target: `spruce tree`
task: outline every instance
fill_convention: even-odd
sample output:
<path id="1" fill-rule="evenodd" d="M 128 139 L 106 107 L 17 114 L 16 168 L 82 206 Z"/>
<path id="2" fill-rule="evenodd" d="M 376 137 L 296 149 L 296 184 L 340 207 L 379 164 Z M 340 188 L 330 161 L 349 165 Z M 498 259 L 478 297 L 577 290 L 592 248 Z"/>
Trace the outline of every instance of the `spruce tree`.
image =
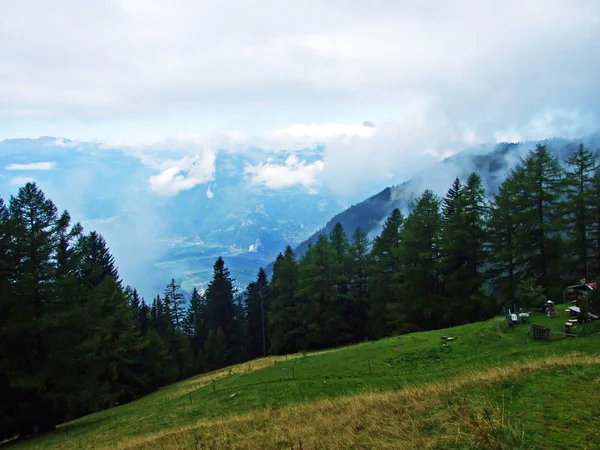
<path id="1" fill-rule="evenodd" d="M 184 297 L 180 290 L 180 285 L 176 284 L 175 279 L 172 278 L 168 285 L 165 288 L 163 293 L 164 303 L 170 317 L 173 330 L 181 330 L 183 325 L 183 320 L 185 312 L 184 301 Z"/>
<path id="2" fill-rule="evenodd" d="M 473 173 L 468 177 L 462 192 L 464 224 L 464 238 L 463 245 L 466 256 L 465 272 L 466 276 L 464 294 L 464 302 L 462 310 L 465 316 L 459 322 L 480 320 L 488 314 L 489 307 L 484 289 L 484 280 L 483 269 L 487 259 L 487 254 L 485 246 L 486 238 L 486 223 L 489 213 L 489 208 L 481 178 L 478 174 Z"/>
<path id="3" fill-rule="evenodd" d="M 379 339 L 402 328 L 404 320 L 404 297 L 401 289 L 403 270 L 399 254 L 401 243 L 401 236 L 405 220 L 400 210 L 396 208 L 387 219 L 379 236 L 375 238 L 370 256 L 372 263 L 372 270 L 369 280 L 370 302 L 368 314 L 367 332 L 370 338 Z"/>
<path id="4" fill-rule="evenodd" d="M 320 235 L 316 243 L 307 250 L 299 264 L 299 288 L 297 292 L 297 306 L 296 315 L 306 321 L 306 329 L 298 329 L 297 334 L 302 335 L 304 331 L 307 333 L 305 346 L 313 348 L 331 347 L 336 344 L 342 319 L 338 313 L 338 296 L 336 280 L 333 275 L 333 268 L 336 256 L 326 235 Z"/>
<path id="5" fill-rule="evenodd" d="M 400 253 L 404 270 L 404 281 L 402 285 L 402 289 L 408 300 L 404 304 L 403 312 L 406 318 L 406 324 L 403 331 L 413 329 L 418 330 L 438 328 L 444 325 L 444 320 L 438 313 L 441 297 L 440 262 L 441 221 L 440 206 L 440 200 L 431 190 L 426 190 L 413 204 L 412 212 L 407 218 L 402 234 L 402 246 Z"/>
<path id="6" fill-rule="evenodd" d="M 591 274 L 596 272 L 594 253 L 597 237 L 595 233 L 597 228 L 596 205 L 600 202 L 600 198 L 594 178 L 597 169 L 596 156 L 580 144 L 577 150 L 566 162 L 571 169 L 567 174 L 565 182 L 566 188 L 566 198 L 564 204 L 565 229 L 567 233 L 568 244 L 564 253 L 571 253 L 570 258 L 573 262 L 569 267 L 564 267 L 575 279 L 584 278 L 589 282 Z"/>
<path id="7" fill-rule="evenodd" d="M 61 308 L 57 290 L 57 269 L 58 245 L 68 226 L 68 214 L 59 215 L 56 207 L 34 183 L 27 183 L 9 203 L 10 238 L 8 243 L 7 256 L 11 266 L 7 280 L 15 287 L 6 306 L 9 312 L 4 324 L 6 332 L 4 337 L 7 365 L 5 374 L 16 393 L 12 416 L 18 425 L 20 435 L 24 436 L 33 433 L 35 429 L 43 431 L 52 428 L 64 414 L 60 405 L 55 404 L 51 383 L 60 376 L 57 372 L 63 360 L 55 356 L 48 340 L 48 334 L 60 329 Z"/>
<path id="8" fill-rule="evenodd" d="M 564 225 L 559 207 L 559 202 L 563 192 L 564 173 L 557 159 L 550 154 L 545 146 L 538 144 L 535 150 L 531 151 L 524 160 L 523 167 L 525 176 L 523 189 L 528 200 L 524 205 L 519 218 L 524 226 L 521 233 L 517 234 L 517 246 L 527 260 L 526 267 L 526 274 L 538 279 L 545 295 L 555 296 L 562 294 L 561 267 L 561 233 Z"/>
<path id="9" fill-rule="evenodd" d="M 369 254 L 369 240 L 366 233 L 357 227 L 352 236 L 350 251 L 351 263 L 350 280 L 350 296 L 356 308 L 354 320 L 356 333 L 356 340 L 360 341 L 366 337 L 367 317 L 367 312 L 370 301 L 369 280 L 370 263 Z"/>
<path id="10" fill-rule="evenodd" d="M 305 334 L 301 332 L 303 319 L 298 313 L 297 299 L 298 281 L 298 267 L 295 254 L 291 247 L 287 246 L 284 254 L 279 254 L 274 264 L 271 285 L 271 306 L 268 316 L 270 343 L 270 353 L 281 354 L 295 352 L 306 338 Z"/>
<path id="11" fill-rule="evenodd" d="M 196 362 L 196 368 L 200 369 L 202 362 L 202 353 L 206 336 L 208 331 L 206 327 L 206 304 L 205 299 L 194 286 L 186 315 L 184 321 L 184 329 L 189 338 L 191 351 Z"/>
<path id="12" fill-rule="evenodd" d="M 246 339 L 248 356 L 252 359 L 261 356 L 266 356 L 269 346 L 269 342 L 267 330 L 267 320 L 269 309 L 269 293 L 270 289 L 266 273 L 263 268 L 260 268 L 256 280 L 248 285 L 245 292 L 246 300 L 245 305 L 246 327 Z"/>
<path id="13" fill-rule="evenodd" d="M 439 313 L 448 325 L 465 322 L 463 307 L 465 302 L 468 302 L 469 279 L 471 275 L 467 266 L 468 258 L 468 250 L 465 245 L 467 233 L 467 218 L 464 210 L 466 201 L 464 197 L 464 190 L 459 178 L 456 178 L 442 202 L 442 219 L 440 265 L 444 299 L 439 306 Z"/>
<path id="14" fill-rule="evenodd" d="M 230 272 L 225 266 L 223 259 L 220 256 L 216 261 L 213 267 L 213 277 L 208 286 L 206 293 L 206 328 L 215 332 L 220 328 L 225 337 L 226 347 L 226 354 L 223 361 L 227 362 L 231 362 L 239 358 L 242 342 L 242 336 L 239 335 L 239 330 L 236 320 L 236 306 L 234 302 L 234 295 L 236 291 L 233 286 L 233 280 L 230 276 Z"/>
<path id="15" fill-rule="evenodd" d="M 523 171 L 522 166 L 517 166 L 500 186 L 491 204 L 490 215 L 487 225 L 487 253 L 489 257 L 489 265 L 487 269 L 487 276 L 494 286 L 493 291 L 500 304 L 511 305 L 514 311 L 517 286 L 522 273 L 522 262 L 517 243 L 517 234 L 520 229 L 519 217 L 522 206 L 520 191 L 520 180 Z"/>
<path id="16" fill-rule="evenodd" d="M 331 231 L 329 237 L 329 243 L 333 252 L 332 277 L 335 287 L 335 292 L 333 302 L 334 315 L 338 318 L 337 330 L 335 331 L 337 335 L 336 339 L 337 345 L 342 345 L 357 341 L 360 337 L 362 333 L 361 326 L 357 316 L 359 312 L 358 300 L 353 298 L 350 291 L 350 280 L 353 262 L 352 259 L 350 242 L 346 233 L 342 225 L 338 222 Z"/>

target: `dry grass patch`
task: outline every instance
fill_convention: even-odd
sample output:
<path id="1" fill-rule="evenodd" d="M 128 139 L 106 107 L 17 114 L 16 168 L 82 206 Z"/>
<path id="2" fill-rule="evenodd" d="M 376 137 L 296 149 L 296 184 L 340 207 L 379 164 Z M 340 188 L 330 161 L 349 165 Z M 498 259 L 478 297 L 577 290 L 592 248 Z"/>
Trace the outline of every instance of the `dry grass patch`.
<path id="1" fill-rule="evenodd" d="M 525 432 L 518 423 L 513 423 L 505 417 L 503 409 L 484 397 L 465 395 L 468 387 L 483 383 L 491 384 L 508 379 L 521 377 L 538 370 L 549 370 L 566 366 L 600 364 L 600 356 L 588 356 L 575 353 L 559 357 L 550 357 L 522 363 L 513 363 L 483 371 L 465 374 L 455 379 L 384 393 L 369 393 L 332 400 L 324 400 L 282 408 L 269 408 L 239 416 L 198 423 L 194 425 L 158 433 L 126 442 L 115 448 L 122 449 L 312 449 L 316 448 L 337 449 L 403 449 L 482 448 L 497 449 L 520 448 L 524 443 Z"/>

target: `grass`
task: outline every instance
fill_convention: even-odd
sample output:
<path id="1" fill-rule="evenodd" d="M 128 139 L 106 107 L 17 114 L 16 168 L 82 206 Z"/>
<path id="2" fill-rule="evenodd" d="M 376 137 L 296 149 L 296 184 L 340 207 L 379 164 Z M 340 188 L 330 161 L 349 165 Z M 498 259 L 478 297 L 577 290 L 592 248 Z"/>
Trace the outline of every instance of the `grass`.
<path id="1" fill-rule="evenodd" d="M 598 448 L 600 441 L 596 427 L 600 411 L 600 395 L 597 389 L 600 378 L 600 323 L 594 323 L 584 335 L 572 339 L 553 333 L 551 342 L 533 341 L 527 334 L 531 325 L 521 324 L 509 329 L 502 317 L 487 321 L 443 330 L 406 335 L 324 352 L 265 358 L 189 379 L 162 389 L 137 401 L 79 419 L 63 425 L 51 434 L 8 444 L 10 448 L 65 448 L 148 449 L 295 448 L 491 448 Z M 560 317 L 552 319 L 534 314 L 532 322 L 561 333 L 566 316 L 559 304 Z M 442 345 L 441 335 L 454 336 L 455 340 Z"/>

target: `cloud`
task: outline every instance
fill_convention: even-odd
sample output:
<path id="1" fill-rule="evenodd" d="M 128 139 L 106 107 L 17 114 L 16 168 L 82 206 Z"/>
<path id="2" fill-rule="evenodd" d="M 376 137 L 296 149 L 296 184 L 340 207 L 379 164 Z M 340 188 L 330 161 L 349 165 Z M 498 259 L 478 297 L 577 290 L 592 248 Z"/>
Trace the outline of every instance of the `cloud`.
<path id="1" fill-rule="evenodd" d="M 346 197 L 369 186 L 375 189 L 407 178 L 415 171 L 468 146 L 505 140 L 524 140 L 555 136 L 573 137 L 596 131 L 600 116 L 597 99 L 600 94 L 600 3 L 595 0 L 509 0 L 492 4 L 475 0 L 436 0 L 426 3 L 379 0 L 376 7 L 364 2 L 306 0 L 294 3 L 260 0 L 251 4 L 232 1 L 209 6 L 192 0 L 119 0 L 82 5 L 78 1 L 6 0 L 0 3 L 0 135 L 16 132 L 67 136 L 73 140 L 99 138 L 107 147 L 123 147 L 157 172 L 150 180 L 150 188 L 163 195 L 172 195 L 210 181 L 214 175 L 214 156 L 219 149 L 244 152 L 257 160 L 245 171 L 251 182 L 274 188 L 301 185 L 315 191 L 323 185 Z M 294 150 L 325 145 L 321 162 L 299 162 L 294 166 L 266 161 L 266 153 L 248 149 Z M 204 158 L 203 148 L 215 149 L 212 158 Z"/>
<path id="2" fill-rule="evenodd" d="M 21 164 L 17 163 L 13 164 L 9 164 L 4 168 L 9 171 L 44 171 L 53 170 L 57 164 L 54 162 L 34 162 L 32 163 Z"/>
<path id="3" fill-rule="evenodd" d="M 0 59 L 3 63 L 0 90 L 0 119 L 10 119 L 10 125 L 27 123 L 49 129 L 69 124 L 101 139 L 127 133 L 143 134 L 188 132 L 237 129 L 249 134 L 293 123 L 360 123 L 367 118 L 378 123 L 403 115 L 406 95 L 423 95 L 438 99 L 451 108 L 453 120 L 502 120 L 504 126 L 523 124 L 539 113 L 556 108 L 598 111 L 594 100 L 599 92 L 598 55 L 600 4 L 594 0 L 511 0 L 490 4 L 476 0 L 435 1 L 426 4 L 380 0 L 376 7 L 364 2 L 310 0 L 285 4 L 272 0 L 249 3 L 235 1 L 209 5 L 191 0 L 166 1 L 120 0 L 83 5 L 75 0 L 58 0 L 50 5 L 44 0 L 4 0 L 0 5 Z"/>
<path id="4" fill-rule="evenodd" d="M 212 199 L 214 196 L 214 194 L 211 189 L 209 185 L 206 192 L 206 197 L 210 199 Z"/>
<path id="5" fill-rule="evenodd" d="M 20 176 L 18 176 L 11 179 L 10 182 L 11 185 L 21 187 L 28 183 L 32 183 L 35 182 L 35 178 Z"/>
<path id="6" fill-rule="evenodd" d="M 317 161 L 313 163 L 308 163 L 305 161 L 300 161 L 296 155 L 293 154 L 287 158 L 283 164 L 276 164 L 269 162 L 246 166 L 245 173 L 249 178 L 251 183 L 257 185 L 263 185 L 268 188 L 275 189 L 289 188 L 295 185 L 299 185 L 306 189 L 309 193 L 316 193 L 319 183 L 318 176 L 323 171 L 324 165 L 323 161 Z"/>
<path id="7" fill-rule="evenodd" d="M 159 195 L 172 196 L 182 191 L 189 190 L 198 185 L 214 180 L 215 174 L 215 163 L 216 153 L 210 149 L 204 149 L 203 154 L 190 157 L 185 157 L 179 160 L 169 160 L 162 163 L 160 173 L 149 178 L 149 182 L 150 188 Z"/>

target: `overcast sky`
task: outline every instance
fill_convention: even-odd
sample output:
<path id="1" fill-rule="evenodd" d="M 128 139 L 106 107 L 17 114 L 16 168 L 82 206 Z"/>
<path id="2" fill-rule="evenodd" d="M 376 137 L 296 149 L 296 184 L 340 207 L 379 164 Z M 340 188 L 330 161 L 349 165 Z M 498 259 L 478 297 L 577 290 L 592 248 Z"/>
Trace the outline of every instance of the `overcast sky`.
<path id="1" fill-rule="evenodd" d="M 560 136 L 575 137 L 598 130 L 600 88 L 600 0 L 436 0 L 424 1 L 370 0 L 235 1 L 219 0 L 0 0 L 0 139 L 48 135 L 84 140 L 155 142 L 175 136 L 180 140 L 189 139 L 196 155 L 210 148 L 256 145 L 276 149 L 321 144 L 328 146 L 322 164 L 304 172 L 340 184 L 340 169 L 351 179 L 364 171 L 409 171 L 418 155 L 442 157 L 470 144 Z M 363 121 L 372 121 L 375 128 L 362 126 Z"/>

